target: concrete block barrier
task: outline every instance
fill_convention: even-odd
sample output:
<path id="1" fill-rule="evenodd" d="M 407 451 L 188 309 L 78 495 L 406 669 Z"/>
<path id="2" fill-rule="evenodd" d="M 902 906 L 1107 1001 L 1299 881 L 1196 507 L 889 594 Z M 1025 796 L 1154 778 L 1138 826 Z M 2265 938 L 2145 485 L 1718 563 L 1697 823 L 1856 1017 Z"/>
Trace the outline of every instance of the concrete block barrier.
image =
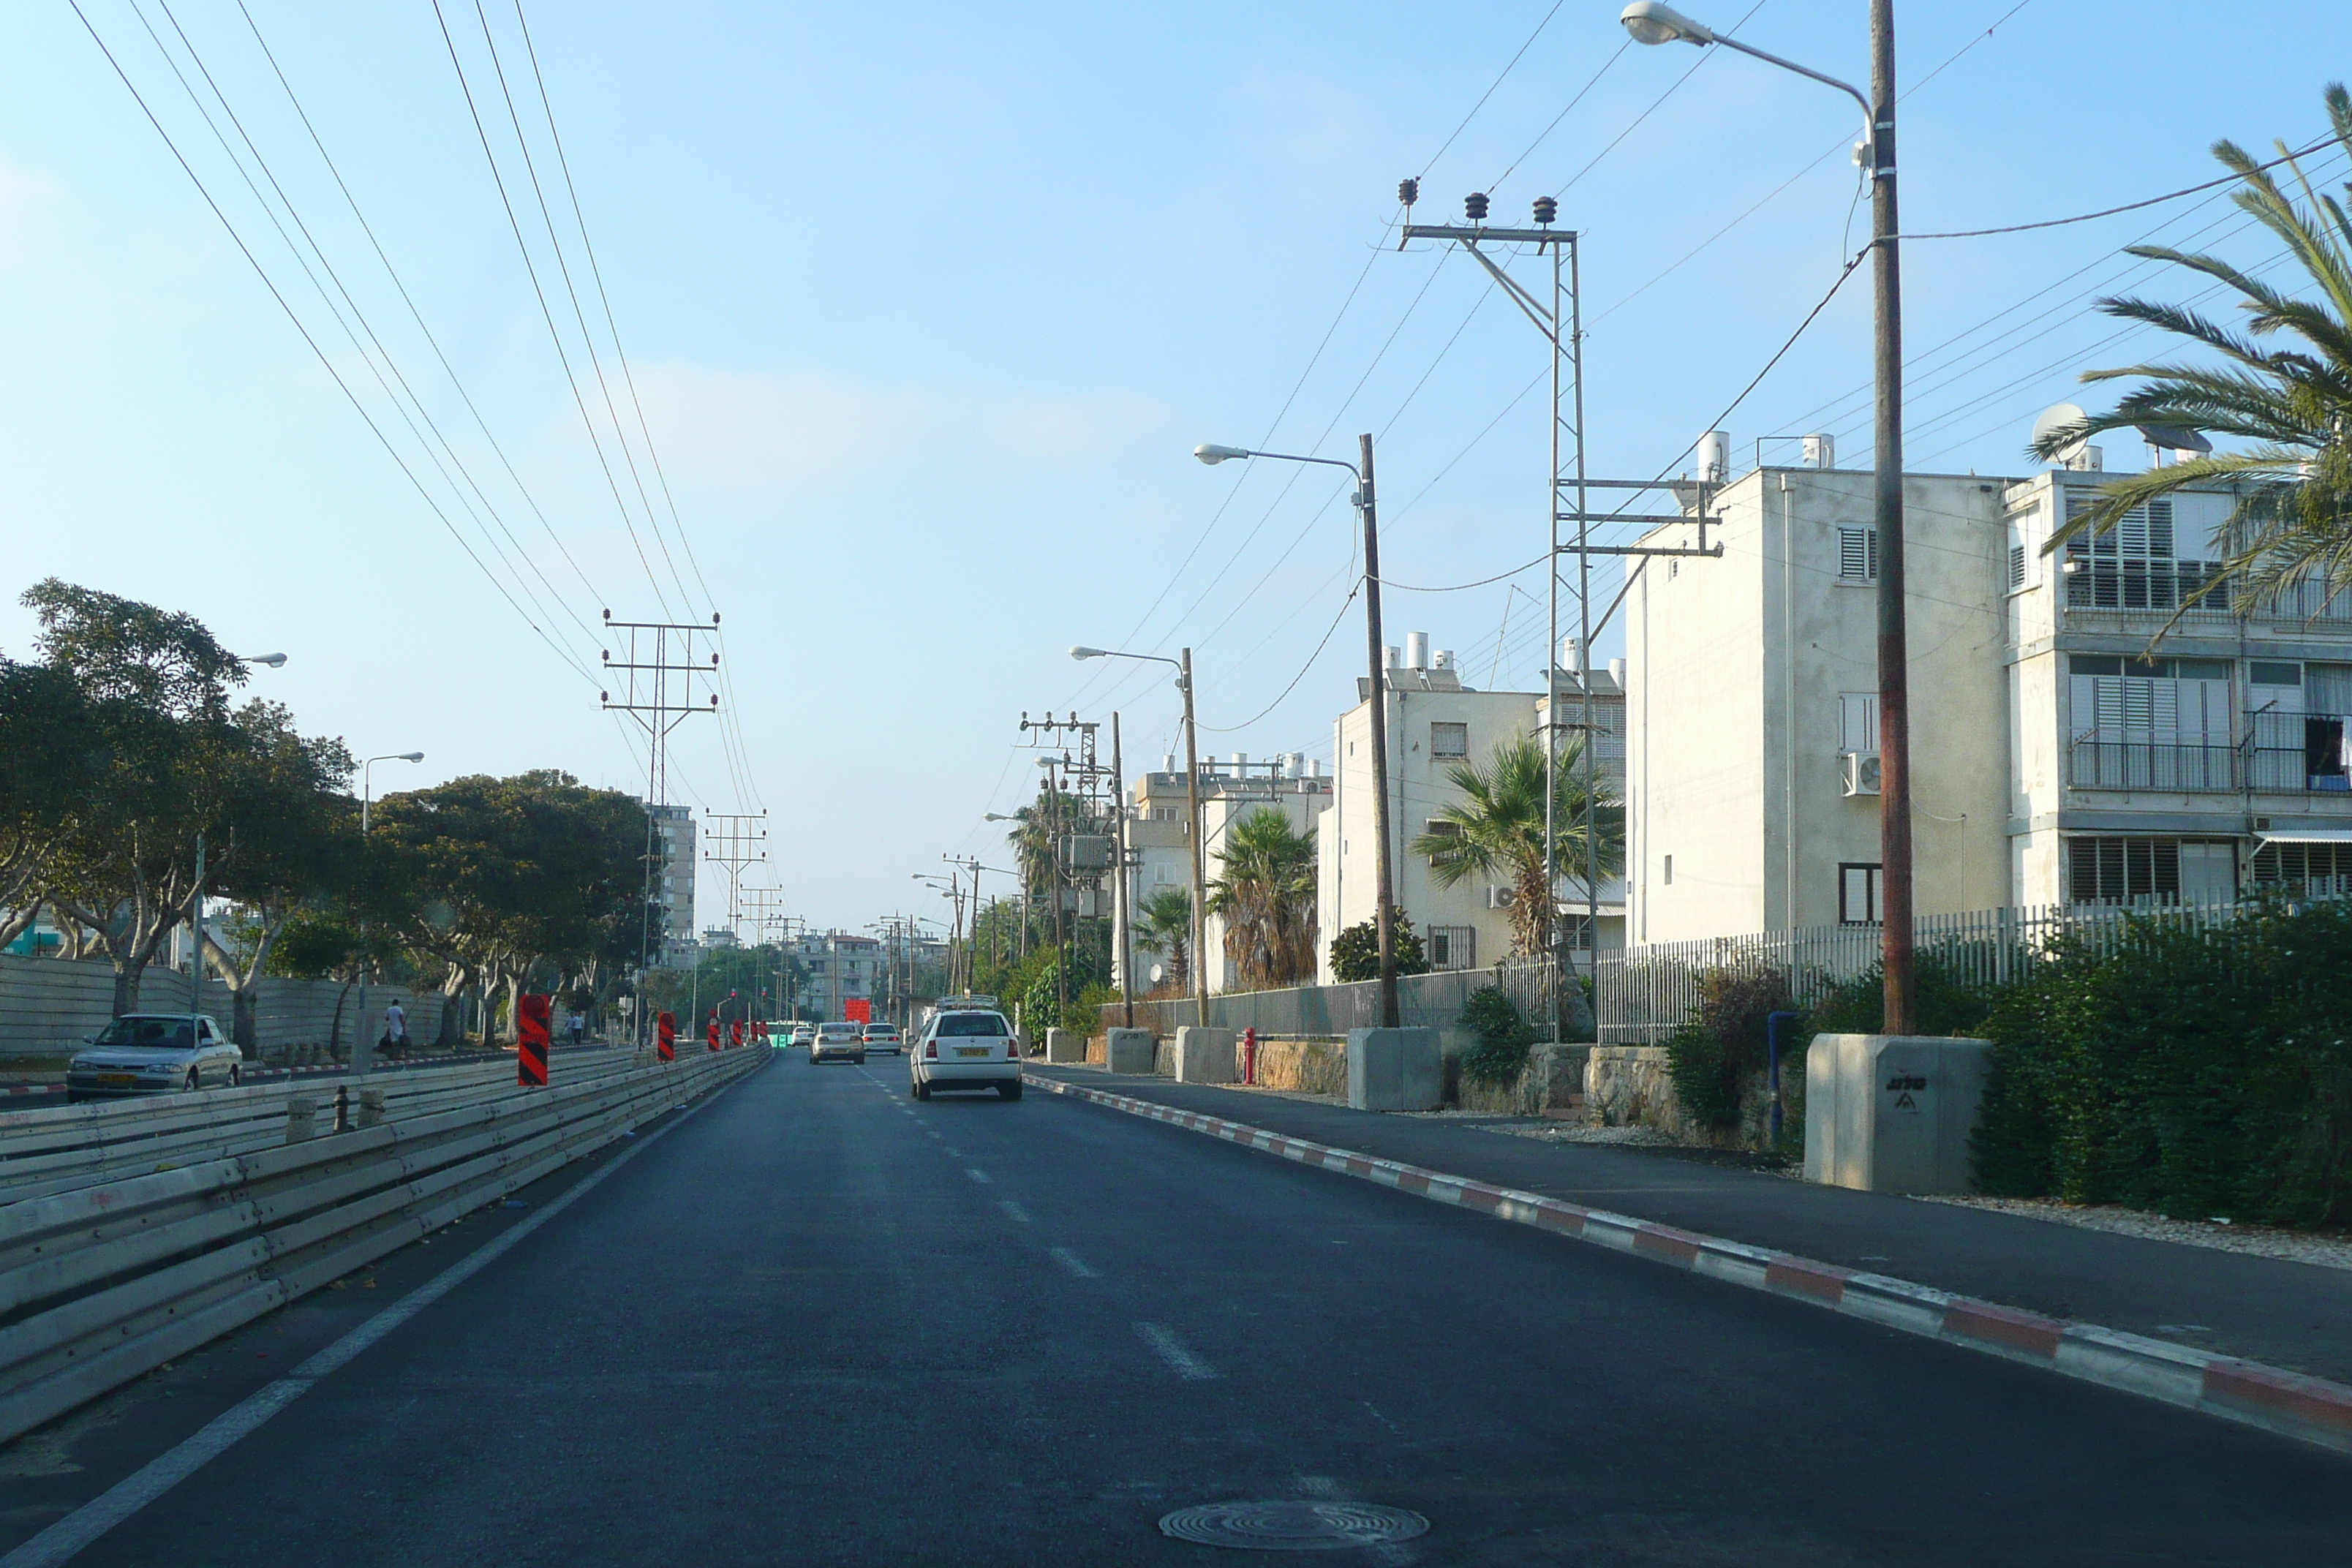
<path id="1" fill-rule="evenodd" d="M 1087 1037 L 1074 1031 L 1059 1028 L 1050 1028 L 1046 1031 L 1045 1047 L 1045 1059 L 1050 1064 L 1083 1064 L 1087 1057 Z"/>
<path id="2" fill-rule="evenodd" d="M 1351 1109 L 1389 1111 L 1414 1111 L 1436 1109 L 1444 1102 L 1443 1053 L 1437 1029 L 1426 1027 L 1360 1029 L 1349 1032 L 1347 1048 L 1348 1096 Z"/>
<path id="3" fill-rule="evenodd" d="M 20 1135 L 36 1152 L 0 1160 L 0 1179 L 21 1162 L 20 1181 L 0 1187 L 0 1441 L 5 1441 L 546 1175 L 663 1113 L 767 1065 L 772 1053 L 749 1050 L 639 1066 L 620 1056 L 559 1078 L 553 1088 L 518 1089 L 507 1064 L 399 1075 L 347 1098 L 342 1132 L 323 1113 L 324 1086 L 232 1090 L 176 1098 L 212 1105 L 126 1103 L 20 1114 L 54 1119 L 0 1129 L 0 1154 L 14 1155 Z M 308 1103 L 310 1136 L 297 1136 Z"/>
<path id="4" fill-rule="evenodd" d="M 1172 1076 L 1181 1083 L 1223 1085 L 1236 1081 L 1236 1034 L 1231 1029 L 1186 1026 L 1176 1030 Z"/>
<path id="5" fill-rule="evenodd" d="M 1156 1037 L 1150 1029 L 1115 1027 L 1108 1030 L 1106 1036 L 1106 1067 L 1111 1073 L 1150 1077 L 1154 1073 Z"/>

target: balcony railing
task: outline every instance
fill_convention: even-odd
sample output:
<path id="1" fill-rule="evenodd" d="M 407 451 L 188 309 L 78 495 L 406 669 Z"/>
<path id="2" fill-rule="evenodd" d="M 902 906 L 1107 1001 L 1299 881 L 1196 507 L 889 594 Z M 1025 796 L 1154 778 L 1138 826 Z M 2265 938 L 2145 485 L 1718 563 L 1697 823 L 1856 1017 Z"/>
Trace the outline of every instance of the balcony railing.
<path id="1" fill-rule="evenodd" d="M 2077 737 L 2071 742 L 2068 783 L 2074 787 L 2192 793 L 2352 794 L 2352 772 L 2347 772 L 2344 738 L 2351 720 L 2343 715 L 2263 711 L 2250 716 L 2238 745 Z"/>
<path id="2" fill-rule="evenodd" d="M 2077 739 L 2073 742 L 2069 783 L 2078 787 L 2210 793 L 2232 791 L 2241 787 L 2237 749 L 2228 744 L 2174 743 Z"/>

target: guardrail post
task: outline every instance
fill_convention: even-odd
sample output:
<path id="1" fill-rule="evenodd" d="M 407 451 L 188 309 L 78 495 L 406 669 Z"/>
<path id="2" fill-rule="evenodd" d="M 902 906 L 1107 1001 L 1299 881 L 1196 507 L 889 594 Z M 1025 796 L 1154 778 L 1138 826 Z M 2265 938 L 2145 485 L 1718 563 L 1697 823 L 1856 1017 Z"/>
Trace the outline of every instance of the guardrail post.
<path id="1" fill-rule="evenodd" d="M 317 1135 L 317 1121 L 318 1101 L 314 1096 L 294 1096 L 287 1100 L 288 1113 L 286 1141 L 289 1144 L 306 1141 Z"/>
<path id="2" fill-rule="evenodd" d="M 386 1103 L 386 1090 L 380 1087 L 362 1087 L 360 1091 L 360 1108 L 356 1124 L 362 1128 L 377 1125 L 385 1120 Z"/>

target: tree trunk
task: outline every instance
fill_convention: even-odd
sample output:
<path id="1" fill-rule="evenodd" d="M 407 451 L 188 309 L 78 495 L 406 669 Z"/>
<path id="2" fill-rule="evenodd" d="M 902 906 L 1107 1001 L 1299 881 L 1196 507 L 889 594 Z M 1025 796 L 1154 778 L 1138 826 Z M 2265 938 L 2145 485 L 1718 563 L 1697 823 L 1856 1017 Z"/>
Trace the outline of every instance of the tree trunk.
<path id="1" fill-rule="evenodd" d="M 119 1017 L 139 1011 L 145 960 L 135 955 L 123 955 L 113 958 L 112 1016 Z"/>
<path id="2" fill-rule="evenodd" d="M 344 1006 L 354 981 L 347 980 L 339 994 L 331 1024 L 331 1033 L 328 1044 L 328 1052 L 331 1058 L 334 1058 L 341 1045 L 341 1031 Z"/>
<path id="3" fill-rule="evenodd" d="M 257 1022 L 257 977 L 248 977 L 246 983 L 232 988 L 232 1038 L 247 1060 L 258 1059 Z"/>

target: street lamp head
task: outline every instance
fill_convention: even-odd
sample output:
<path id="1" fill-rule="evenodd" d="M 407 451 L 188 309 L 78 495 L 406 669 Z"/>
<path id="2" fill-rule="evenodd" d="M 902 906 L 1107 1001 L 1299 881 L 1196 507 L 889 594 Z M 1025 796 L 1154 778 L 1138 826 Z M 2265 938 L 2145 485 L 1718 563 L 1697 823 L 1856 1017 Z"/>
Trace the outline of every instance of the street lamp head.
<path id="1" fill-rule="evenodd" d="M 260 656 L 245 656 L 242 661 L 249 664 L 263 665 L 275 668 L 282 668 L 288 661 L 288 656 L 282 652 Z"/>
<path id="2" fill-rule="evenodd" d="M 1003 814 L 989 813 L 983 816 L 983 821 L 993 823 L 1015 820 L 1013 816 Z"/>
<path id="3" fill-rule="evenodd" d="M 424 753 L 420 751 L 398 754 L 397 760 L 412 763 L 421 763 L 424 759 Z"/>
<path id="4" fill-rule="evenodd" d="M 1709 28 L 1654 0 L 1633 0 L 1621 14 L 1621 21 L 1634 41 L 1646 45 L 1660 45 L 1678 40 L 1702 47 L 1716 42 L 1716 36 Z"/>
<path id="5" fill-rule="evenodd" d="M 1075 660 L 1082 661 L 1108 656 L 1108 651 L 1086 646 L 1074 646 L 1069 650 L 1069 656 Z"/>
<path id="6" fill-rule="evenodd" d="M 1213 466 L 1227 460 L 1249 458 L 1253 455 L 1249 450 L 1232 447 L 1213 444 L 1203 444 L 1195 447 L 1193 456 L 1204 464 Z"/>

